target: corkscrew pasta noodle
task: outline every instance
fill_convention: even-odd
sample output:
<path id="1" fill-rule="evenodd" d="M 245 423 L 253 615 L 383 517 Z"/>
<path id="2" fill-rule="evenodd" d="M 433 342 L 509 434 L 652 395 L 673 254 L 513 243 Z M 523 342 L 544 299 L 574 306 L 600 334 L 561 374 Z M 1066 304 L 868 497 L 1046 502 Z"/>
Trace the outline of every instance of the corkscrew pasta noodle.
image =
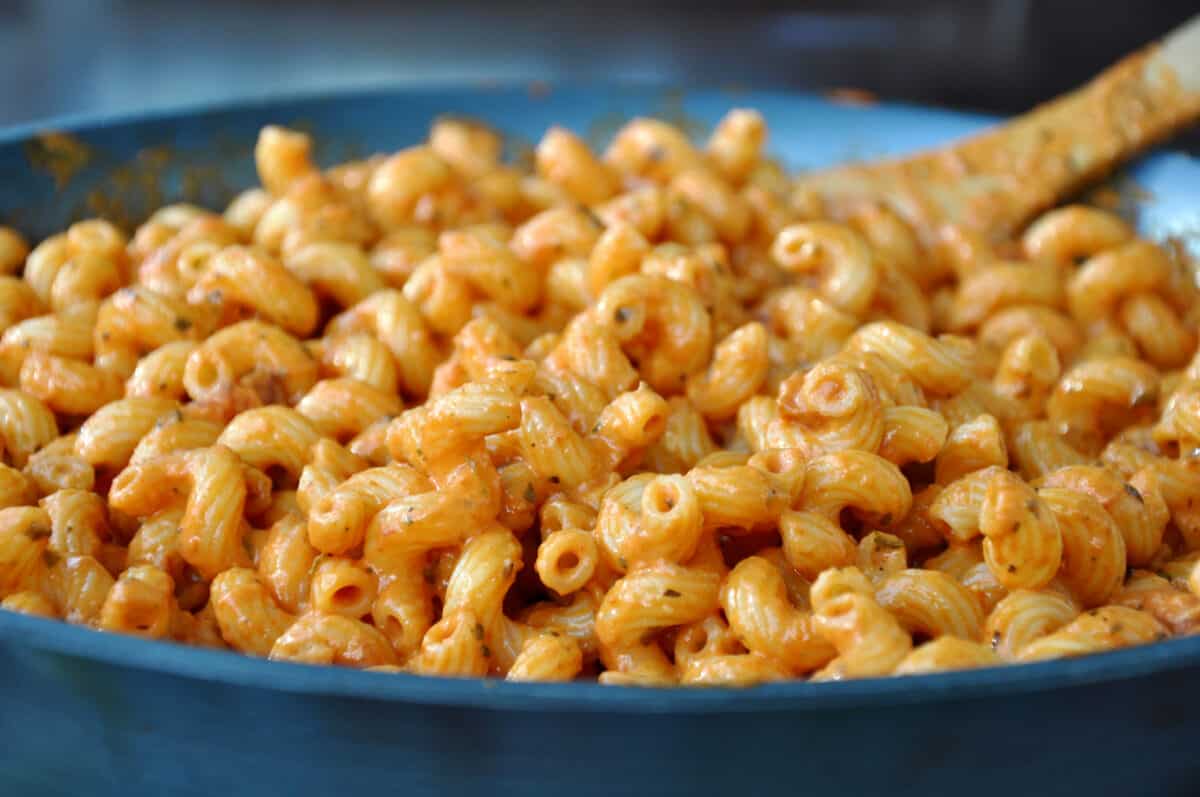
<path id="1" fill-rule="evenodd" d="M 576 132 L 552 126 L 533 150 L 529 172 L 503 161 L 503 137 L 469 119 L 437 119 L 425 143 L 322 169 L 309 134 L 270 125 L 253 151 L 261 185 L 241 192 L 221 214 L 184 204 L 165 206 L 132 231 L 90 218 L 38 243 L 0 226 L 0 609 L 106 630 L 283 660 L 429 675 L 637 685 L 734 685 L 916 674 L 1080 655 L 1200 632 L 1200 300 L 1194 266 L 1104 209 L 1075 204 L 1046 212 L 1013 241 L 989 241 L 963 228 L 916 229 L 883 203 L 828 208 L 769 158 L 767 121 L 754 110 L 732 109 L 703 144 L 663 120 L 633 119 L 599 152 Z"/>

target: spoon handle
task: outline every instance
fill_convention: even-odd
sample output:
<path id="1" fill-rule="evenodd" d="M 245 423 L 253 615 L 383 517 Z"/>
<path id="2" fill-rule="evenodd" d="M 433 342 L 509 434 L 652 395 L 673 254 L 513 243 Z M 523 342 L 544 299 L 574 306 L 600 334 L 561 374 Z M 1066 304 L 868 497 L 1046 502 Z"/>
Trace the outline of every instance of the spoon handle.
<path id="1" fill-rule="evenodd" d="M 864 199 L 886 201 L 925 236 L 933 236 L 940 224 L 955 223 L 999 239 L 1012 235 L 1036 214 L 1062 201 L 1136 154 L 1200 118 L 1200 19 L 1198 15 L 1157 43 L 1125 57 L 1085 85 L 987 131 L 957 143 L 900 160 L 848 166 L 806 177 L 801 185 L 824 197 L 835 208 L 851 206 Z"/>

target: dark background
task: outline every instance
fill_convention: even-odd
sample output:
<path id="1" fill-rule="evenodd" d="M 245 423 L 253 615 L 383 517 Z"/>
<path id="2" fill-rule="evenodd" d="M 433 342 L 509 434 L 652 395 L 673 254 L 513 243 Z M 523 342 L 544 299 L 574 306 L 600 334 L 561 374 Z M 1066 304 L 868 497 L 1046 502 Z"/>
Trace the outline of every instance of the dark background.
<path id="1" fill-rule="evenodd" d="M 719 3 L 620 2 L 492 3 L 326 1 L 0 0 L 0 126 L 78 112 L 130 111 L 269 94 L 416 82 L 627 81 L 675 85 L 768 86 L 820 90 L 846 86 L 867 89 L 884 97 L 997 112 L 1014 112 L 1078 84 L 1124 53 L 1164 33 L 1200 9 L 1198 0 L 1057 2 L 1022 0 L 871 2 L 864 0 L 783 3 L 741 0 Z"/>

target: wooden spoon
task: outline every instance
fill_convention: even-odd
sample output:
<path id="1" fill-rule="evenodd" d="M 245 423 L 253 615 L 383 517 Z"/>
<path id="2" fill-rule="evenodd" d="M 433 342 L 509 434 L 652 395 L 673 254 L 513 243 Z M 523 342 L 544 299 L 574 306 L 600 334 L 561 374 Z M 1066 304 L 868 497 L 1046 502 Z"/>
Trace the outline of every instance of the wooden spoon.
<path id="1" fill-rule="evenodd" d="M 951 145 L 903 159 L 847 166 L 803 176 L 798 185 L 824 199 L 835 215 L 866 201 L 884 201 L 900 214 L 930 243 L 944 223 L 957 224 L 999 241 L 1014 235 L 1035 215 L 1068 198 L 1127 159 L 1200 118 L 1200 19 L 1198 15 L 1160 41 L 1124 58 L 1079 89 L 1055 99 L 995 128 Z"/>

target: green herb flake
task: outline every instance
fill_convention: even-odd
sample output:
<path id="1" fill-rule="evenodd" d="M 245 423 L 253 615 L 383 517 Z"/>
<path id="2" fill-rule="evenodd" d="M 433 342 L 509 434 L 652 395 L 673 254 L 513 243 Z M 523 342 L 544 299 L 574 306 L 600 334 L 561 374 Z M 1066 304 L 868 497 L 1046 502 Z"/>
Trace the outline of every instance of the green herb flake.
<path id="1" fill-rule="evenodd" d="M 1138 489 L 1131 484 L 1126 482 L 1123 486 L 1126 493 L 1128 494 L 1140 503 L 1144 503 L 1144 498 Z"/>
<path id="2" fill-rule="evenodd" d="M 674 589 L 669 589 L 664 590 L 663 597 L 672 598 L 676 598 L 681 597 L 681 593 Z"/>
<path id="3" fill-rule="evenodd" d="M 528 502 L 532 503 L 536 502 L 537 497 L 536 492 L 532 483 L 526 485 L 524 493 L 524 499 Z"/>
<path id="4" fill-rule="evenodd" d="M 603 221 L 591 208 L 586 205 L 581 205 L 580 208 L 594 226 L 602 229 L 606 226 Z"/>

